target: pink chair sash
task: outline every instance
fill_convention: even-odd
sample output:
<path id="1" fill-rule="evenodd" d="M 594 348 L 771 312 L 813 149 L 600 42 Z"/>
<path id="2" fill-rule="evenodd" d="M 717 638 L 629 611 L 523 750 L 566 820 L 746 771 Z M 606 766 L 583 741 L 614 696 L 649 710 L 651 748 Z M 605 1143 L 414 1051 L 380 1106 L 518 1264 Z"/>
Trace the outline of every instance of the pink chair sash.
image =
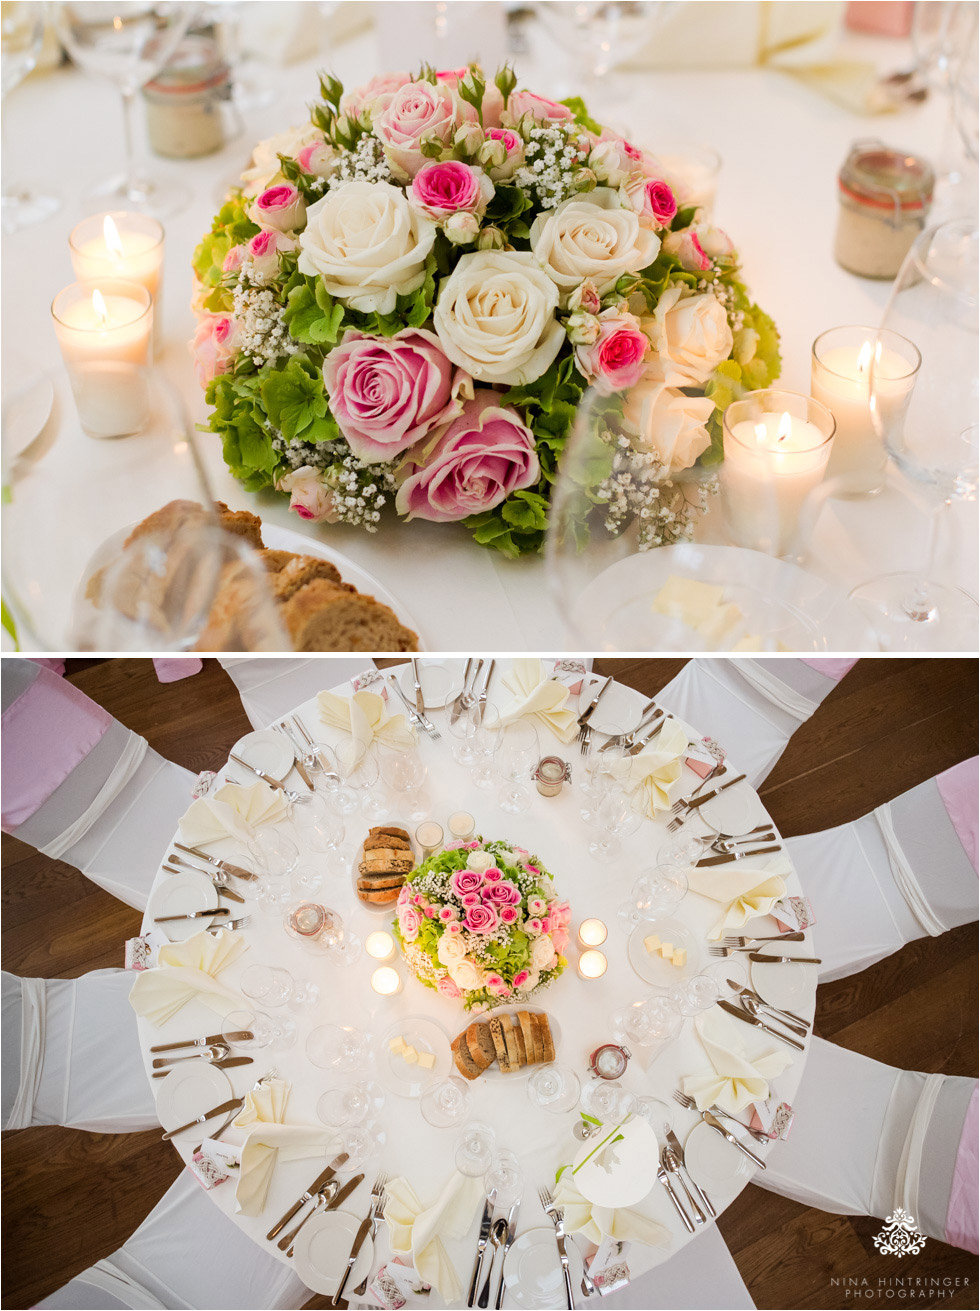
<path id="1" fill-rule="evenodd" d="M 153 662 L 159 682 L 164 684 L 180 680 L 198 673 L 203 667 L 202 659 L 189 657 L 177 658 L 154 658 Z"/>
<path id="2" fill-rule="evenodd" d="M 64 679 L 42 667 L 35 680 L 2 716 L 3 830 L 13 832 L 36 812 L 97 744 L 113 722 L 112 716 Z"/>
<path id="3" fill-rule="evenodd" d="M 803 663 L 836 682 L 841 680 L 857 662 L 857 659 L 840 658 L 836 659 L 802 659 Z"/>
<path id="4" fill-rule="evenodd" d="M 974 1087 L 959 1146 L 945 1225 L 946 1240 L 951 1244 L 978 1255 L 978 1230 L 980 1223 L 978 1212 L 978 1186 L 980 1171 L 978 1164 L 978 1090 Z"/>
<path id="5" fill-rule="evenodd" d="M 980 770 L 978 766 L 978 757 L 974 757 L 938 775 L 936 781 L 940 796 L 955 830 L 976 871 L 978 868 L 978 789 L 980 785 Z"/>

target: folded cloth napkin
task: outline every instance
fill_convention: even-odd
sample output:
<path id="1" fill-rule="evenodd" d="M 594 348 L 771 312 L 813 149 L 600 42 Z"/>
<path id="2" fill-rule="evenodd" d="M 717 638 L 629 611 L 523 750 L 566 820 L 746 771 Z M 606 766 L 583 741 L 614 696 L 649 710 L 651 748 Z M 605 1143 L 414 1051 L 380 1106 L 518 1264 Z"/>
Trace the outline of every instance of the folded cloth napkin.
<path id="1" fill-rule="evenodd" d="M 598 1244 L 608 1237 L 622 1241 L 638 1242 L 650 1246 L 668 1245 L 670 1241 L 669 1231 L 656 1220 L 633 1208 L 612 1208 L 593 1205 L 578 1190 L 571 1176 L 571 1170 L 565 1170 L 556 1185 L 554 1200 L 564 1211 L 564 1223 L 568 1232 L 580 1232 L 591 1242 Z"/>
<path id="2" fill-rule="evenodd" d="M 458 1304 L 462 1294 L 462 1286 L 457 1272 L 449 1258 L 442 1240 L 459 1238 L 465 1235 L 483 1198 L 482 1180 L 453 1171 L 435 1203 L 428 1208 L 424 1207 L 413 1188 L 403 1176 L 386 1185 L 386 1203 L 383 1214 L 388 1226 L 390 1247 L 394 1254 L 409 1254 L 419 1276 L 436 1289 L 448 1305 Z"/>
<path id="3" fill-rule="evenodd" d="M 565 707 L 569 697 L 569 688 L 546 674 L 541 660 L 536 658 L 521 658 L 514 661 L 511 671 L 502 679 L 503 685 L 516 696 L 514 702 L 500 713 L 491 727 L 500 728 L 525 716 L 534 716 L 549 729 L 564 743 L 571 742 L 579 730 L 577 713 Z"/>
<path id="4" fill-rule="evenodd" d="M 764 868 L 757 866 L 745 867 L 742 861 L 705 869 L 692 868 L 687 872 L 690 890 L 721 904 L 724 908 L 720 918 L 707 935 L 710 941 L 718 941 L 727 930 L 739 928 L 750 918 L 768 914 L 776 903 L 786 894 L 786 885 L 783 876 L 791 871 L 791 864 L 785 857 L 779 856 Z"/>
<path id="5" fill-rule="evenodd" d="M 675 719 L 668 719 L 652 742 L 635 756 L 617 759 L 611 767 L 615 775 L 638 783 L 645 813 L 652 818 L 669 808 L 672 802 L 671 789 L 680 777 L 683 766 L 683 758 L 689 746 L 688 732 Z"/>
<path id="6" fill-rule="evenodd" d="M 159 1026 L 166 1022 L 188 1001 L 198 998 L 221 1016 L 245 1003 L 241 996 L 218 982 L 216 976 L 248 946 L 241 936 L 225 929 L 213 934 L 203 931 L 181 943 L 168 943 L 159 950 L 157 967 L 139 972 L 130 993 L 130 1002 L 137 1014 Z"/>
<path id="7" fill-rule="evenodd" d="M 769 1081 L 792 1064 L 793 1058 L 786 1048 L 767 1047 L 750 1056 L 746 1049 L 746 1039 L 753 1040 L 748 1026 L 717 1008 L 713 1008 L 697 1017 L 695 1024 L 698 1035 L 713 1068 L 711 1072 L 685 1076 L 681 1078 L 682 1090 L 693 1099 L 701 1111 L 714 1105 L 733 1114 L 751 1103 L 765 1101 L 770 1095 Z"/>
<path id="8" fill-rule="evenodd" d="M 275 823 L 288 813 L 288 803 L 283 792 L 260 780 L 248 787 L 227 782 L 212 797 L 203 797 L 193 802 L 178 822 L 181 836 L 187 846 L 201 846 L 229 836 L 245 843 L 253 837 L 257 827 L 267 823 Z"/>
<path id="9" fill-rule="evenodd" d="M 403 714 L 386 715 L 384 699 L 376 693 L 361 689 L 349 699 L 327 691 L 319 692 L 317 699 L 321 718 L 326 725 L 351 733 L 352 756 L 349 763 L 351 769 L 357 768 L 375 738 L 386 746 L 405 751 L 416 744 L 417 735 Z"/>
<path id="10" fill-rule="evenodd" d="M 259 1215 L 264 1208 L 272 1175 L 278 1160 L 286 1161 L 324 1155 L 338 1149 L 340 1140 L 337 1132 L 322 1126 L 302 1124 L 288 1125 L 283 1122 L 291 1086 L 287 1080 L 275 1077 L 246 1094 L 245 1104 L 234 1121 L 234 1126 L 247 1132 L 240 1156 L 241 1167 L 236 1190 L 236 1211 L 248 1215 Z"/>

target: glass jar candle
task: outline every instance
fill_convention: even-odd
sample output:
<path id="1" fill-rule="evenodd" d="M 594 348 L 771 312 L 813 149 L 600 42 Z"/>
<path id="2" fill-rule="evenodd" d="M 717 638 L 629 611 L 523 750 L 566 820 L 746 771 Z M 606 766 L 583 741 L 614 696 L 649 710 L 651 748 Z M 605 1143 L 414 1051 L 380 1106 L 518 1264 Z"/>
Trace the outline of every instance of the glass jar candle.
<path id="1" fill-rule="evenodd" d="M 389 962 L 395 955 L 395 943 L 392 935 L 385 930 L 376 930 L 367 935 L 365 942 L 365 950 L 368 956 L 380 963 Z"/>
<path id="2" fill-rule="evenodd" d="M 577 967 L 577 971 L 580 977 L 587 980 L 592 980 L 600 978 L 605 974 L 608 962 L 604 953 L 597 949 L 590 949 L 581 953 Z"/>
<path id="3" fill-rule="evenodd" d="M 375 993 L 384 997 L 394 996 L 401 991 L 402 985 L 401 977 L 395 969 L 389 966 L 381 966 L 372 973 L 370 983 Z"/>
<path id="4" fill-rule="evenodd" d="M 326 926 L 327 912 L 322 905 L 311 902 L 298 902 L 289 907 L 286 915 L 285 924 L 286 930 L 291 936 L 308 940 L 316 939 Z"/>
<path id="5" fill-rule="evenodd" d="M 447 823 L 448 830 L 454 839 L 461 840 L 466 840 L 472 837 L 475 830 L 475 819 L 469 812 L 458 811 L 449 816 Z"/>
<path id="6" fill-rule="evenodd" d="M 854 144 L 838 175 L 839 215 L 834 251 L 835 259 L 845 269 L 860 276 L 890 280 L 896 276 L 909 249 L 925 226 L 932 200 L 935 177 L 931 165 L 923 158 L 891 148 L 877 140 L 862 140 Z"/>
<path id="7" fill-rule="evenodd" d="M 541 795 L 549 797 L 557 796 L 561 791 L 563 784 L 571 779 L 571 768 L 567 762 L 556 756 L 545 756 L 539 761 L 534 774 L 537 790 Z"/>
<path id="8" fill-rule="evenodd" d="M 426 820 L 417 827 L 415 835 L 416 841 L 422 849 L 422 860 L 428 859 L 442 844 L 444 835 L 443 827 L 433 820 Z"/>
<path id="9" fill-rule="evenodd" d="M 628 1049 L 617 1044 L 602 1044 L 589 1056 L 589 1066 L 593 1077 L 608 1080 L 614 1080 L 619 1078 L 625 1073 L 631 1054 Z"/>
<path id="10" fill-rule="evenodd" d="M 213 153 L 223 148 L 225 137 L 221 103 L 231 97 L 231 81 L 228 65 L 222 60 L 216 43 L 209 37 L 193 34 L 184 38 L 160 73 L 143 87 L 143 94 L 147 109 L 147 127 L 151 149 L 158 155 L 175 158 L 193 158 Z"/>
<path id="11" fill-rule="evenodd" d="M 597 918 L 589 918 L 582 922 L 578 930 L 578 940 L 581 946 L 588 948 L 600 947 L 607 939 L 607 929 L 605 923 Z"/>

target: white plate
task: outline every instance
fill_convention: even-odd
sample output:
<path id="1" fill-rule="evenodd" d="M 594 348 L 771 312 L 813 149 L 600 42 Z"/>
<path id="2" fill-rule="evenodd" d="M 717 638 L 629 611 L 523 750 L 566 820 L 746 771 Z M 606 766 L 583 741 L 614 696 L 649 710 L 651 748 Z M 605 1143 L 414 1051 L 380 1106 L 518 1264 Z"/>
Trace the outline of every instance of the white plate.
<path id="1" fill-rule="evenodd" d="M 539 1005 L 531 1004 L 510 1004 L 494 1008 L 481 1016 L 472 1016 L 465 1027 L 474 1022 L 487 1021 L 492 1018 L 515 1014 L 520 1010 L 547 1015 L 552 1041 L 556 1054 L 556 1060 L 560 1060 L 559 1054 L 562 1037 L 560 1026 L 554 1016 Z M 483 1072 L 486 1077 L 513 1081 L 517 1075 L 525 1076 L 529 1069 L 533 1070 L 534 1066 L 524 1066 L 518 1071 L 506 1073 L 500 1069 L 499 1064 L 495 1061 L 488 1069 Z"/>
<path id="2" fill-rule="evenodd" d="M 358 846 L 351 872 L 352 885 L 357 904 L 361 909 L 379 916 L 393 916 L 396 904 L 395 900 L 386 904 L 375 904 L 362 900 L 358 893 L 357 882 L 359 875 L 359 866 L 363 858 L 364 850 L 363 843 Z M 394 816 L 373 822 L 369 821 L 367 827 L 400 827 L 408 834 L 413 858 L 417 868 L 421 858 L 421 851 L 414 837 L 414 828 L 418 826 Z"/>
<path id="3" fill-rule="evenodd" d="M 454 1071 L 449 1035 L 442 1026 L 427 1017 L 416 1015 L 410 1015 L 395 1022 L 383 1035 L 379 1049 L 379 1062 L 389 1088 L 397 1095 L 410 1098 L 418 1097 L 429 1081 L 445 1079 Z M 427 1070 L 416 1064 L 410 1064 L 390 1050 L 389 1041 L 399 1036 L 418 1051 L 433 1054 L 436 1058 L 433 1067 Z"/>
<path id="4" fill-rule="evenodd" d="M 157 1115 L 164 1129 L 169 1131 L 230 1100 L 234 1094 L 229 1078 L 224 1071 L 203 1060 L 190 1060 L 174 1066 L 166 1078 L 160 1080 L 156 1106 Z M 206 1126 L 194 1125 L 193 1129 L 207 1133 Z"/>
<path id="5" fill-rule="evenodd" d="M 294 751 L 284 735 L 271 729 L 265 729 L 246 734 L 230 750 L 243 760 L 282 781 L 290 771 L 295 761 Z M 258 781 L 255 775 L 230 759 L 225 773 L 230 773 L 247 785 Z"/>
<path id="6" fill-rule="evenodd" d="M 764 806 L 747 779 L 729 787 L 696 809 L 696 815 L 702 821 L 699 828 L 693 821 L 689 827 L 690 831 L 699 832 L 705 828 L 710 831 L 737 834 L 744 833 L 769 819 Z M 708 793 L 742 771 L 737 769 L 737 762 L 729 766 L 726 774 L 707 784 L 701 795 Z M 724 750 L 738 745 L 721 743 Z"/>
<path id="7" fill-rule="evenodd" d="M 545 1311 L 566 1305 L 566 1297 L 555 1231 L 550 1227 L 525 1230 L 515 1241 L 508 1255 L 504 1272 L 504 1282 L 508 1293 L 518 1307 Z M 573 1290 L 579 1296 L 583 1266 L 581 1253 L 576 1242 L 570 1240 L 566 1244 Z"/>
<path id="8" fill-rule="evenodd" d="M 339 1286 L 351 1248 L 356 1237 L 361 1218 L 343 1211 L 328 1211 L 311 1219 L 301 1230 L 294 1245 L 293 1258 L 297 1274 L 310 1289 L 321 1295 L 332 1295 Z M 370 1271 L 374 1252 L 372 1240 L 368 1236 L 364 1241 L 347 1282 L 347 1288 L 354 1289 Z"/>
<path id="9" fill-rule="evenodd" d="M 613 1135 L 614 1125 L 607 1122 L 601 1134 L 584 1142 L 575 1159 L 575 1184 L 584 1197 L 595 1206 L 611 1208 L 629 1208 L 637 1205 L 657 1186 L 655 1181 L 660 1156 L 657 1133 L 644 1119 L 632 1119 Z M 597 1150 L 606 1137 L 620 1138 Z"/>
<path id="10" fill-rule="evenodd" d="M 5 406 L 2 439 L 3 461 L 5 466 L 28 448 L 44 430 L 52 411 L 54 403 L 54 388 L 51 379 L 45 376 L 34 376 L 21 391 L 15 393 Z M 6 369 L 14 367 L 5 361 Z M 21 382 L 26 375 L 22 372 Z"/>
<path id="11" fill-rule="evenodd" d="M 690 978 L 701 969 L 703 952 L 701 943 L 691 930 L 679 921 L 671 918 L 660 918 L 652 921 L 641 920 L 631 933 L 628 945 L 628 958 L 634 970 L 642 980 L 658 988 L 668 988 L 679 980 Z M 658 934 L 662 942 L 671 942 L 673 946 L 687 949 L 687 958 L 684 966 L 676 967 L 662 957 L 659 952 L 651 953 L 645 947 L 644 940 L 652 934 Z"/>
<path id="12" fill-rule="evenodd" d="M 816 966 L 807 965 L 770 964 L 751 962 L 750 967 L 751 986 L 766 1001 L 775 1007 L 800 1013 L 805 1013 L 813 1008 L 818 978 Z M 774 943 L 770 942 L 755 944 L 758 951 L 768 954 L 776 954 L 790 956 L 810 956 L 814 955 L 812 944 L 805 942 Z"/>
<path id="13" fill-rule="evenodd" d="M 218 892 L 206 875 L 187 872 L 181 872 L 164 876 L 157 884 L 149 900 L 146 913 L 150 920 L 156 917 L 206 909 L 218 903 Z M 196 933 L 208 928 L 214 921 L 213 915 L 163 924 L 150 924 L 150 927 L 162 930 L 172 942 L 184 941 Z"/>
<path id="14" fill-rule="evenodd" d="M 443 708 L 456 698 L 462 689 L 462 669 L 457 662 L 449 663 L 434 661 L 418 660 L 419 677 L 422 688 L 424 705 L 426 710 Z M 415 705 L 414 675 L 410 661 L 394 672 L 403 691 L 411 704 Z"/>
<path id="15" fill-rule="evenodd" d="M 685 1162 L 692 1176 L 708 1192 L 727 1194 L 733 1191 L 754 1168 L 745 1156 L 706 1123 L 702 1122 L 693 1129 L 684 1144 Z M 738 1130 L 726 1124 L 737 1135 Z"/>
<path id="16" fill-rule="evenodd" d="M 404 603 L 398 599 L 377 579 L 341 552 L 310 536 L 279 527 L 271 523 L 263 522 L 262 535 L 267 548 L 317 556 L 333 563 L 341 573 L 343 581 L 356 587 L 358 591 L 374 596 L 376 600 L 390 607 L 400 622 L 417 633 L 419 640 L 419 650 L 425 650 L 424 635 L 418 622 L 408 611 Z"/>

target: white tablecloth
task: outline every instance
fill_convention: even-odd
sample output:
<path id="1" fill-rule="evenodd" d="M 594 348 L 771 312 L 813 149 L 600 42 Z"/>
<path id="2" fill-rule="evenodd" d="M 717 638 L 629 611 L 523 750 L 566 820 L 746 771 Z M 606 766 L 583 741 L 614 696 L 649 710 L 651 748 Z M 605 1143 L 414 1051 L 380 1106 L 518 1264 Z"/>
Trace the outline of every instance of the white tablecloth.
<path id="1" fill-rule="evenodd" d="M 450 812 L 463 808 L 474 814 L 479 835 L 513 841 L 540 856 L 554 877 L 559 895 L 570 900 L 573 916 L 568 970 L 548 989 L 532 999 L 558 1021 L 557 1060 L 574 1067 L 586 1083 L 588 1054 L 611 1037 L 612 1011 L 653 992 L 633 971 L 626 954 L 626 929 L 616 913 L 639 873 L 651 866 L 666 838 L 666 818 L 644 822 L 613 865 L 599 865 L 587 853 L 588 832 L 578 813 L 578 794 L 566 785 L 558 799 L 534 796 L 530 811 L 514 817 L 499 810 L 495 794 L 474 788 L 468 772 L 452 761 L 444 711 L 433 713 L 442 740 L 421 739 L 420 749 L 427 763 L 431 815 L 444 825 Z M 321 996 L 311 1014 L 298 1017 L 298 1044 L 290 1050 L 257 1055 L 255 1065 L 229 1072 L 236 1095 L 244 1092 L 271 1063 L 293 1083 L 287 1120 L 315 1124 L 317 1099 L 333 1080 L 310 1064 L 303 1049 L 306 1036 L 314 1026 L 328 1021 L 351 1024 L 381 1037 L 401 1016 L 423 1015 L 435 1020 L 454 1037 L 468 1022 L 460 1004 L 441 997 L 408 975 L 398 997 L 381 1000 L 368 987 L 373 963 L 366 955 L 349 967 L 328 965 L 306 953 L 282 930 L 280 918 L 259 912 L 243 932 L 249 949 L 221 975 L 221 982 L 234 988 L 242 970 L 250 963 L 277 964 L 320 983 Z M 557 1166 L 571 1159 L 578 1144 L 570 1132 L 579 1112 L 554 1115 L 529 1103 L 522 1075 L 505 1076 L 495 1071 L 470 1085 L 472 1117 L 492 1124 L 499 1145 L 515 1151 L 527 1180 L 519 1221 L 521 1231 L 547 1223 L 536 1198 L 537 1185 L 553 1183 Z M 365 1167 L 367 1178 L 343 1209 L 365 1214 L 369 1185 L 377 1168 L 406 1175 L 425 1204 L 432 1203 L 450 1171 L 456 1131 L 435 1129 L 424 1122 L 417 1103 L 389 1092 L 380 1117 L 387 1140 L 377 1159 Z M 264 1212 L 255 1218 L 234 1216 L 234 1185 L 219 1185 L 211 1194 L 213 1201 L 268 1250 L 279 1252 L 264 1234 L 326 1164 L 313 1159 L 277 1165 Z M 711 1069 L 689 1019 L 677 1037 L 645 1068 L 634 1058 L 621 1082 L 631 1090 L 649 1092 L 668 1102 L 680 1076 Z M 608 971 L 600 981 L 584 982 L 575 973 L 574 933 L 583 918 L 600 916 L 609 926 Z M 159 1029 L 140 1019 L 140 1040 L 149 1070 L 149 1045 L 217 1032 L 221 1025 L 214 1013 L 195 1001 Z M 644 1206 L 671 1231 L 670 1248 L 632 1247 L 630 1263 L 636 1275 L 665 1259 L 689 1238 L 660 1185 L 651 1180 L 653 1191 Z M 349 874 L 329 880 L 321 899 L 338 911 L 360 937 L 390 919 L 367 911 L 356 900 Z M 632 725 L 645 697 L 616 683 L 603 698 L 604 723 Z M 675 913 L 701 939 L 718 919 L 718 904 L 690 893 Z M 768 818 L 758 797 L 746 782 L 731 789 L 746 829 Z M 476 1216 L 472 1233 L 448 1249 L 466 1288 L 475 1248 Z M 804 1053 L 772 1085 L 780 1099 L 792 1103 L 803 1071 Z M 558 753 L 580 768 L 577 746 L 565 747 L 547 730 L 539 730 L 542 754 Z M 299 714 L 328 741 L 338 740 L 338 732 L 320 727 L 316 702 L 306 702 Z M 709 1191 L 719 1214 L 750 1179 L 746 1172 L 727 1195 Z M 677 1107 L 673 1123 L 682 1143 L 697 1117 Z M 359 843 L 369 824 L 355 812 L 347 821 L 348 837 Z M 506 704 L 499 671 L 490 703 Z M 176 1145 L 184 1157 L 197 1138 L 186 1133 Z M 787 877 L 789 894 L 801 894 L 796 872 Z M 684 770 L 685 792 L 697 783 L 694 773 Z M 758 932 L 774 933 L 773 921 L 766 919 Z M 802 1012 L 812 1018 L 814 992 Z M 731 766 L 738 766 L 737 744 L 732 743 Z M 387 1249 L 381 1228 L 379 1257 Z M 208 849 L 221 855 L 222 843 Z M 350 695 L 350 684 L 336 690 Z"/>
<path id="2" fill-rule="evenodd" d="M 809 393 L 811 343 L 820 332 L 837 324 L 878 323 L 891 285 L 853 277 L 831 258 L 837 211 L 836 172 L 854 139 L 878 134 L 896 146 L 935 155 L 945 106 L 937 99 L 888 117 L 866 118 L 850 113 L 782 73 L 765 69 L 615 73 L 632 105 L 628 118 L 635 137 L 652 146 L 671 137 L 710 143 L 724 158 L 715 220 L 734 238 L 754 297 L 773 315 L 782 333 L 783 386 Z M 464 529 L 423 523 L 389 525 L 375 537 L 350 527 L 306 525 L 288 510 L 285 496 L 247 494 L 223 467 L 218 440 L 203 439 L 217 494 L 233 506 L 256 509 L 266 521 L 323 538 L 382 580 L 418 619 L 428 649 L 458 650 L 459 602 L 480 598 L 482 647 L 487 650 L 562 649 L 568 640 L 539 559 L 513 562 L 473 544 Z M 9 97 L 4 168 L 13 175 L 58 188 L 67 199 L 61 213 L 39 226 L 6 237 L 3 244 L 3 340 L 41 365 L 57 367 L 60 361 L 49 317 L 50 301 L 72 277 L 66 239 L 81 215 L 79 197 L 91 183 L 116 170 L 121 157 L 121 114 L 114 88 L 68 69 L 32 78 Z M 375 35 L 368 31 L 305 62 L 262 71 L 279 98 L 270 109 L 248 115 L 245 134 L 216 155 L 188 162 L 153 160 L 155 172 L 190 184 L 196 196 L 190 207 L 168 221 L 164 305 L 167 347 L 161 362 L 181 387 L 199 421 L 207 413 L 186 348 L 195 326 L 189 307 L 191 253 L 256 141 L 306 117 L 305 107 L 317 93 L 316 69 L 328 64 L 351 87 L 379 70 Z M 874 575 L 917 565 L 924 551 L 927 517 L 891 488 L 871 502 L 831 502 L 818 525 L 810 567 L 845 590 Z M 951 511 L 955 529 L 945 564 L 950 579 L 976 593 L 976 507 L 959 505 Z M 910 63 L 907 43 L 850 38 L 845 54 L 879 61 L 884 72 Z M 546 94 L 564 74 L 553 50 L 518 59 L 519 77 Z M 86 442 L 69 407 L 61 441 Z M 700 530 L 708 540 L 720 529 L 710 522 Z"/>

